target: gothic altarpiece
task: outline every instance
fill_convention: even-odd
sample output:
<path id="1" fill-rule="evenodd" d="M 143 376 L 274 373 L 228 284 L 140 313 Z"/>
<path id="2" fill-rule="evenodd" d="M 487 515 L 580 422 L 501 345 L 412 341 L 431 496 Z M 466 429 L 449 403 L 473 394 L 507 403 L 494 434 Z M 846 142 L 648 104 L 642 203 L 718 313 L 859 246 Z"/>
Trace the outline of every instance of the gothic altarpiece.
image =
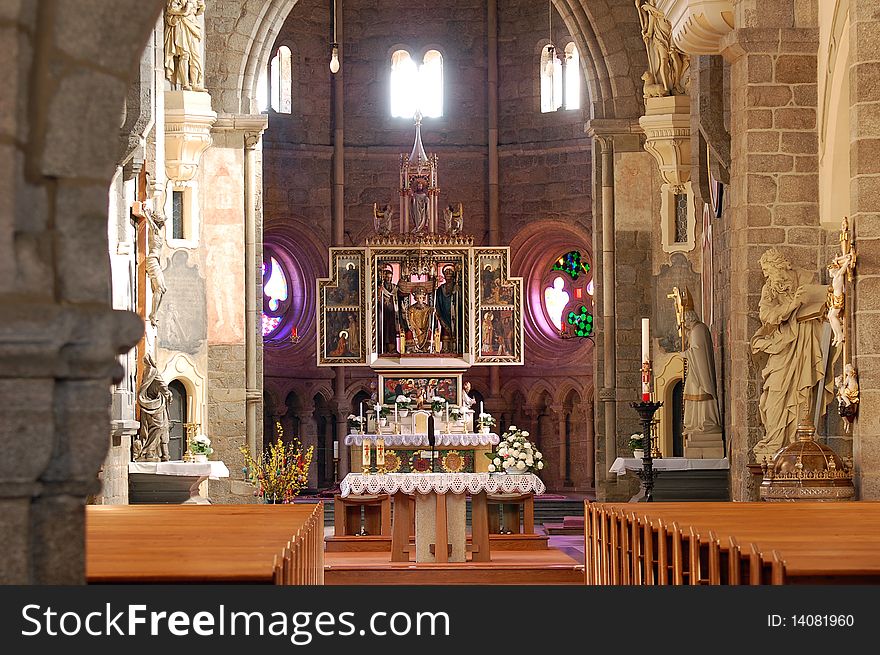
<path id="1" fill-rule="evenodd" d="M 433 414 L 440 462 L 434 469 L 452 471 L 485 471 L 489 461 L 479 453 L 490 451 L 498 435 L 476 433 L 474 414 L 483 408 L 468 408 L 461 377 L 471 365 L 523 365 L 522 279 L 509 275 L 510 247 L 475 247 L 472 236 L 462 233 L 462 205 L 449 205 L 440 213 L 436 154 L 430 158 L 425 154 L 417 121 L 414 151 L 400 160 L 400 213 L 395 223 L 391 206 L 373 205 L 375 233 L 363 247 L 329 249 L 329 277 L 317 280 L 318 366 L 370 366 L 377 374 L 379 391 L 361 426 L 346 437 L 346 444 L 352 447 L 352 471 L 360 470 L 363 441 L 383 441 L 385 464 L 374 467 L 381 472 L 427 470 L 433 466 L 422 458 L 421 446 L 427 446 L 427 418 Z M 396 402 L 401 395 L 411 400 L 409 411 L 400 411 Z M 444 398 L 443 409 L 436 411 L 438 405 L 434 398 Z"/>

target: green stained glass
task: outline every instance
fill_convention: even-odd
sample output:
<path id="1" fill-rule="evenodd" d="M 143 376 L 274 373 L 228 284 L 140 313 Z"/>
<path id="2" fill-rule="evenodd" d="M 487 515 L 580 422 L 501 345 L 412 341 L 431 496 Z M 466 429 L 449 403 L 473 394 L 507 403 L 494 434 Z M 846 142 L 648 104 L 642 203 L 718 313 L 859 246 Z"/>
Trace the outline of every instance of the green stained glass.
<path id="1" fill-rule="evenodd" d="M 582 274 L 587 274 L 590 270 L 590 265 L 583 260 L 579 251 L 570 251 L 559 258 L 553 265 L 552 270 L 557 271 L 562 271 L 568 273 L 573 279 L 577 279 Z"/>
<path id="2" fill-rule="evenodd" d="M 593 316 L 589 312 L 586 307 L 582 305 L 576 312 L 568 312 L 567 323 L 573 326 L 575 336 L 582 337 L 591 337 L 593 333 Z"/>

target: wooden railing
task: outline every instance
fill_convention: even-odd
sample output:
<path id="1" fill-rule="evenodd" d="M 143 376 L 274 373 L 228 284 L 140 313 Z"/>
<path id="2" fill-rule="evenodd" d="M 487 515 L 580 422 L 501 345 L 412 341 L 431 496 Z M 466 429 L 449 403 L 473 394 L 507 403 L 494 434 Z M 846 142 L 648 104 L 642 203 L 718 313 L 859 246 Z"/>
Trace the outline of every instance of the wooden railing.
<path id="1" fill-rule="evenodd" d="M 86 506 L 86 579 L 88 583 L 246 583 L 323 584 L 323 503 L 313 504 L 257 505 L 145 505 Z"/>
<path id="2" fill-rule="evenodd" d="M 585 583 L 607 585 L 838 584 L 880 583 L 880 502 L 820 503 L 597 503 L 586 501 L 585 506 Z"/>

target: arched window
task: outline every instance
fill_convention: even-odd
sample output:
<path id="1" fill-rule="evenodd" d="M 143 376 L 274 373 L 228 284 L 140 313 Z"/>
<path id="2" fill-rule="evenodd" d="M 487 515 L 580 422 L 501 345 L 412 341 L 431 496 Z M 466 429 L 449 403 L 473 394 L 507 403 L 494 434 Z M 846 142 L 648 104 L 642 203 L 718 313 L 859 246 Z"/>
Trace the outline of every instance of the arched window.
<path id="1" fill-rule="evenodd" d="M 406 50 L 397 50 L 392 55 L 390 81 L 391 103 L 391 113 L 392 117 L 412 118 L 418 109 L 424 117 L 441 117 L 443 112 L 443 56 L 438 50 L 430 50 L 424 56 L 420 67 Z"/>
<path id="2" fill-rule="evenodd" d="M 566 58 L 565 75 L 565 110 L 572 110 L 580 108 L 580 70 L 579 53 L 577 48 L 574 43 L 569 43 L 565 49 Z"/>
<path id="3" fill-rule="evenodd" d="M 593 336 L 593 317 L 591 312 L 593 289 L 593 281 L 589 273 L 591 269 L 589 264 L 583 260 L 581 252 L 574 250 L 562 254 L 556 259 L 543 279 L 543 306 L 545 319 L 548 330 L 552 329 L 555 334 L 564 338 Z"/>
<path id="4" fill-rule="evenodd" d="M 541 94 L 541 111 L 545 113 L 554 111 L 562 105 L 562 64 L 556 56 L 556 49 L 551 43 L 542 49 L 540 64 Z"/>
<path id="5" fill-rule="evenodd" d="M 289 283 L 287 275 L 275 256 L 271 255 L 263 261 L 263 292 L 264 296 L 262 320 L 262 334 L 264 339 L 271 338 L 278 331 L 286 312 L 290 305 L 290 298 Z"/>
<path id="6" fill-rule="evenodd" d="M 271 61 L 269 83 L 272 109 L 278 113 L 290 114 L 292 110 L 292 77 L 291 52 L 288 46 L 282 45 L 277 50 Z"/>

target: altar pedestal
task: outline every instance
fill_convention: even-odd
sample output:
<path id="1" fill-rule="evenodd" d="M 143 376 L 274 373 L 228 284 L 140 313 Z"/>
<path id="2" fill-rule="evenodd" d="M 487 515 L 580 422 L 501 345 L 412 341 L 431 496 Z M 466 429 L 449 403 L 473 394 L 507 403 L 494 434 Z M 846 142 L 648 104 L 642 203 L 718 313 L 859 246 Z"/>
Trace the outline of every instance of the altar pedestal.
<path id="1" fill-rule="evenodd" d="M 416 531 L 415 536 L 416 562 L 464 562 L 466 551 L 466 504 L 464 494 L 429 493 L 431 494 L 416 494 Z"/>
<path id="2" fill-rule="evenodd" d="M 223 462 L 214 460 L 204 463 L 193 463 L 180 461 L 158 462 L 129 462 L 129 504 L 211 504 L 207 494 L 207 480 L 228 477 L 230 472 Z"/>
<path id="3" fill-rule="evenodd" d="M 653 496 L 654 501 L 726 501 L 730 499 L 729 480 L 729 462 L 727 458 L 711 459 L 695 459 L 671 457 L 651 460 L 656 477 L 654 481 Z M 609 470 L 619 476 L 642 469 L 643 463 L 641 459 L 631 458 L 617 458 Z M 631 501 L 636 502 L 643 500 L 641 490 Z"/>

